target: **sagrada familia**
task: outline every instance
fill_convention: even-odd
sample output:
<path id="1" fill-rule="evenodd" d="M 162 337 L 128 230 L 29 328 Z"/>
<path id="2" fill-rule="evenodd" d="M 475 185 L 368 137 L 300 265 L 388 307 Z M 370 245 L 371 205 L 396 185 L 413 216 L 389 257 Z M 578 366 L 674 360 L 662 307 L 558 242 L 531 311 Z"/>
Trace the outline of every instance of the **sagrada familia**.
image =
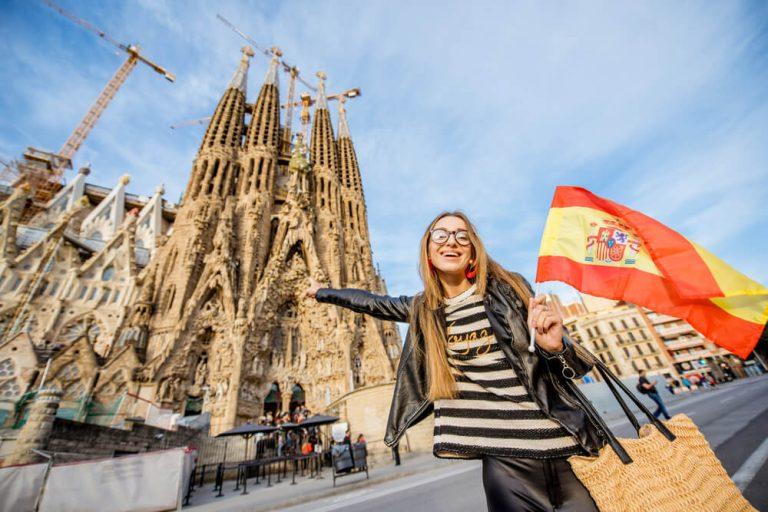
<path id="1" fill-rule="evenodd" d="M 246 86 L 251 50 L 245 47 L 240 64 L 218 103 L 193 162 L 186 189 L 178 206 L 163 199 L 162 186 L 150 197 L 127 193 L 128 175 L 111 190 L 88 182 L 89 169 L 83 169 L 36 214 L 25 220 L 24 210 L 29 192 L 23 186 L 7 191 L 0 209 L 0 424 L 14 423 L 23 412 L 24 396 L 44 382 L 64 393 L 59 414 L 78 421 L 112 423 L 116 414 L 137 414 L 136 408 L 170 411 L 184 417 L 210 412 L 212 435 L 270 412 L 286 411 L 303 404 L 314 412 L 324 411 L 357 389 L 392 382 L 402 343 L 396 326 L 305 298 L 309 276 L 335 287 L 356 287 L 386 294 L 385 283 L 373 265 L 361 176 L 342 101 L 334 134 L 322 74 L 317 86 L 309 145 L 282 126 L 277 54 L 273 57 L 255 103 L 247 103 Z"/>

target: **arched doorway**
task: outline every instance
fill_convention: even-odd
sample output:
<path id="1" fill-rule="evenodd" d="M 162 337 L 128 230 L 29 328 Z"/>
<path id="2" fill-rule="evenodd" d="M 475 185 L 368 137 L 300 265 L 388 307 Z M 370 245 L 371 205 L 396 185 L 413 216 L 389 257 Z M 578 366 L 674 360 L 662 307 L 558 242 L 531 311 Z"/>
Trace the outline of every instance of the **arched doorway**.
<path id="1" fill-rule="evenodd" d="M 291 391 L 291 397 L 289 405 L 289 412 L 293 415 L 294 411 L 299 407 L 305 405 L 305 392 L 300 384 L 295 384 Z"/>
<path id="2" fill-rule="evenodd" d="M 277 382 L 273 382 L 267 395 L 264 400 L 264 415 L 271 413 L 273 418 L 274 418 L 279 410 L 281 401 L 281 394 L 279 385 Z"/>

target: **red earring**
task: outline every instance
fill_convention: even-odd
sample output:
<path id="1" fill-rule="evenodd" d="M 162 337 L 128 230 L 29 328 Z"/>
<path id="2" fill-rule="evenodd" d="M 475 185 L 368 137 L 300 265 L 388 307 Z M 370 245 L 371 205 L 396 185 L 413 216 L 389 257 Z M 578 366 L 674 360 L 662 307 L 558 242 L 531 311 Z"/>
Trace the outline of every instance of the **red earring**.
<path id="1" fill-rule="evenodd" d="M 465 271 L 465 275 L 467 279 L 472 279 L 476 277 L 477 273 L 477 271 L 476 266 L 472 260 L 470 260 L 470 264 Z"/>
<path id="2" fill-rule="evenodd" d="M 434 266 L 430 259 L 428 259 L 428 267 L 431 273 L 432 272 L 434 271 Z"/>

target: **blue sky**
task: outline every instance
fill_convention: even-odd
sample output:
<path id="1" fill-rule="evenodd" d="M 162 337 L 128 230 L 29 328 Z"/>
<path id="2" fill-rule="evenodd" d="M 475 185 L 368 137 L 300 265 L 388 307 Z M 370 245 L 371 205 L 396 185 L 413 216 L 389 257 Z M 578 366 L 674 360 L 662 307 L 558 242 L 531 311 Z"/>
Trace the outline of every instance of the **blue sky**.
<path id="1" fill-rule="evenodd" d="M 182 193 L 204 126 L 170 130 L 170 124 L 210 115 L 237 65 L 243 41 L 215 18 L 218 11 L 266 47 L 277 44 L 307 79 L 320 69 L 328 73 L 328 92 L 357 86 L 364 94 L 348 104 L 348 116 L 362 171 L 374 254 L 392 293 L 412 293 L 420 289 L 416 266 L 418 239 L 429 220 L 442 209 L 464 209 L 474 221 L 494 258 L 533 279 L 539 240 L 555 185 L 579 185 L 652 216 L 705 247 L 753 279 L 768 285 L 768 208 L 768 4 L 761 2 L 400 2 L 390 1 L 343 2 L 60 1 L 61 5 L 122 41 L 140 43 L 146 55 L 178 75 L 173 85 L 144 66 L 137 66 L 76 157 L 75 165 L 92 164 L 91 182 L 112 187 L 124 172 L 133 176 L 129 191 L 150 195 L 158 182 L 166 183 L 166 199 L 176 201 Z M 16 158 L 28 144 L 57 151 L 124 58 L 109 46 L 37 1 L 0 0 L 0 158 Z M 249 100 L 253 102 L 267 66 L 267 59 L 257 54 L 251 65 Z M 565 285 L 546 284 L 541 289 L 570 295 Z"/>

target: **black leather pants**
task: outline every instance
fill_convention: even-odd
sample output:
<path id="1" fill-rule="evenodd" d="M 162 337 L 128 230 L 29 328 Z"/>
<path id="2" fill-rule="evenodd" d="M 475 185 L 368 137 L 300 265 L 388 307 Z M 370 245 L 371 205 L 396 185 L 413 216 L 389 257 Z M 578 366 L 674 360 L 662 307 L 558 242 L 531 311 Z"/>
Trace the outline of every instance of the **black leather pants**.
<path id="1" fill-rule="evenodd" d="M 574 474 L 565 458 L 548 459 L 507 458 L 486 456 L 483 460 L 483 481 L 489 512 L 553 512 L 598 512 L 597 508 L 588 491 Z"/>

